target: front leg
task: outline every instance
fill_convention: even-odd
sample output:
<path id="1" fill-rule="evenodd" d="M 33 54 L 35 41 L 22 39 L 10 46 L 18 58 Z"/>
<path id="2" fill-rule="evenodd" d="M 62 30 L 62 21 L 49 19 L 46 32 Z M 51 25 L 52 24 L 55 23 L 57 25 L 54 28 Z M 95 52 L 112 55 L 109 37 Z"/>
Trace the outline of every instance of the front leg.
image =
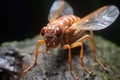
<path id="1" fill-rule="evenodd" d="M 69 68 L 71 72 L 71 73 L 75 79 L 75 80 L 79 80 L 78 79 L 73 70 L 72 65 L 72 57 L 71 50 L 71 46 L 68 44 L 67 44 L 63 46 L 63 49 L 68 49 L 69 50 L 68 54 L 68 58 Z"/>
<path id="2" fill-rule="evenodd" d="M 43 40 L 38 40 L 36 44 L 35 55 L 35 57 L 33 62 L 29 67 L 22 71 L 24 72 L 21 73 L 26 73 L 28 71 L 33 67 L 36 65 L 38 58 L 38 56 L 39 50 L 38 50 L 40 45 L 42 44 L 46 44 L 47 43 Z"/>
<path id="3" fill-rule="evenodd" d="M 81 64 L 85 71 L 89 73 L 90 74 L 92 74 L 92 70 L 91 72 L 85 65 L 83 60 L 84 54 L 84 50 L 82 42 L 76 42 L 72 44 L 71 43 L 71 48 L 74 48 L 79 46 L 80 48 L 81 46 L 80 54 L 80 58 Z"/>
<path id="4" fill-rule="evenodd" d="M 90 74 L 92 73 L 85 65 L 83 61 L 84 52 L 83 49 L 83 44 L 80 42 L 76 42 L 72 44 L 71 45 L 67 44 L 63 46 L 63 49 L 68 49 L 69 50 L 68 54 L 68 58 L 69 68 L 71 72 L 71 73 L 75 79 L 75 80 L 79 80 L 78 79 L 73 70 L 72 65 L 72 61 L 71 48 L 74 48 L 79 46 L 80 48 L 81 46 L 80 54 L 81 64 L 82 66 L 85 70 L 87 72 Z"/>

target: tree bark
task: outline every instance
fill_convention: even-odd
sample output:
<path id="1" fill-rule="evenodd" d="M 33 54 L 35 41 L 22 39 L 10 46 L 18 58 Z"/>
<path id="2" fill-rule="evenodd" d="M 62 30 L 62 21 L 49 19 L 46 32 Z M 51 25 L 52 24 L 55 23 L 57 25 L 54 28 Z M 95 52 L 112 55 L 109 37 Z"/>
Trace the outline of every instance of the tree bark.
<path id="1" fill-rule="evenodd" d="M 109 72 L 107 74 L 94 59 L 91 54 L 91 52 L 88 45 L 87 44 L 83 45 L 85 46 L 84 53 L 84 60 L 83 60 L 87 67 L 92 71 L 94 75 L 92 75 L 92 76 L 87 73 L 80 64 L 80 60 L 79 56 L 80 48 L 72 49 L 72 65 L 73 69 L 79 80 L 119 80 L 120 78 L 120 57 L 119 59 L 120 53 L 120 48 L 111 42 L 109 42 L 109 41 L 97 36 L 95 36 L 95 40 L 97 47 L 95 50 L 96 52 L 97 57 L 102 63 L 106 65 L 106 66 L 109 70 Z M 66 50 L 62 50 L 62 49 L 59 45 L 58 47 L 52 50 L 50 55 L 46 55 L 48 54 L 46 52 L 44 59 L 41 53 L 39 53 L 37 64 L 35 67 L 34 67 L 29 71 L 21 76 L 20 76 L 19 80 L 74 80 L 74 79 L 71 73 L 70 73 L 68 61 L 68 51 Z M 2 44 L 2 48 L 4 46 L 11 46 L 15 48 L 20 54 L 24 56 L 23 61 L 23 69 L 27 68 L 29 65 L 33 63 L 34 54 L 35 48 L 35 43 L 37 42 L 38 38 L 38 36 L 32 39 L 27 39 L 23 41 L 19 41 L 7 42 Z M 43 47 L 45 46 L 41 47 L 39 48 L 41 49 L 45 48 Z M 99 48 L 101 49 L 98 49 Z"/>

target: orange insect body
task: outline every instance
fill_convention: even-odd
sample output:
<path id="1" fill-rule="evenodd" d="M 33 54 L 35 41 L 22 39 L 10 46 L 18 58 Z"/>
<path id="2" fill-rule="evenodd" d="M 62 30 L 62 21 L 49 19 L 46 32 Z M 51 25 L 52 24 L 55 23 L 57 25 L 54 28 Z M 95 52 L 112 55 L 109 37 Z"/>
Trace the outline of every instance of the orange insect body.
<path id="1" fill-rule="evenodd" d="M 75 74 L 73 69 L 72 68 L 72 57 L 71 48 L 80 47 L 81 47 L 80 54 L 80 63 L 84 70 L 90 74 L 92 74 L 92 71 L 88 69 L 86 65 L 84 63 L 83 59 L 84 55 L 83 42 L 87 40 L 89 40 L 90 41 L 89 44 L 92 54 L 93 57 L 100 66 L 106 71 L 109 70 L 96 58 L 95 49 L 95 44 L 93 35 L 93 31 L 98 30 L 104 29 L 105 28 L 112 24 L 117 18 L 119 14 L 119 11 L 117 7 L 113 5 L 107 6 L 105 6 L 97 10 L 92 13 L 81 19 L 73 14 L 73 12 L 72 8 L 68 3 L 63 0 L 56 0 L 53 4 L 50 10 L 50 14 L 49 14 L 48 18 L 50 22 L 50 23 L 47 24 L 47 26 L 43 27 L 40 32 L 43 37 L 43 39 L 38 40 L 36 44 L 35 56 L 34 63 L 32 64 L 26 69 L 22 72 L 26 72 L 32 68 L 37 62 L 39 50 L 40 45 L 46 44 L 46 51 L 51 50 L 51 48 L 55 48 L 60 44 L 63 49 L 68 49 L 68 58 L 69 68 L 71 72 L 71 73 L 75 79 L 75 80 L 79 80 L 78 79 Z M 91 34 L 83 35 L 86 32 L 84 31 L 89 31 L 90 33 Z"/>
<path id="2" fill-rule="evenodd" d="M 46 44 L 47 48 L 53 48 L 57 47 L 58 43 L 62 42 L 60 43 L 62 43 L 66 41 L 65 39 L 64 41 L 65 36 L 64 36 L 66 33 L 65 34 L 66 30 L 67 29 L 72 26 L 72 24 L 79 20 L 80 20 L 80 18 L 74 15 L 66 15 L 68 16 L 63 16 L 59 18 L 58 19 L 53 21 L 49 23 L 48 23 L 46 27 L 43 27 L 42 31 L 41 29 L 41 33 L 44 37 L 45 42 L 46 40 Z"/>
<path id="3" fill-rule="evenodd" d="M 53 25 L 59 24 L 61 24 L 59 25 L 63 27 L 64 26 L 65 27 L 66 25 L 66 28 L 70 27 L 72 24 L 79 20 L 80 20 L 80 18 L 74 15 L 65 15 L 67 16 L 63 16 L 52 22 L 49 24 L 55 24 Z"/>

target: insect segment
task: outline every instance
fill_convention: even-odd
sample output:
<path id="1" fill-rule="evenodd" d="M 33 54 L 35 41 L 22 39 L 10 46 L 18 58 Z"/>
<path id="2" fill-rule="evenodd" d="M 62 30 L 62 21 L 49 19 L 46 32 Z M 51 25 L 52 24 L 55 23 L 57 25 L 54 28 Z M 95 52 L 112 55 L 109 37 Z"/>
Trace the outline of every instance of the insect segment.
<path id="1" fill-rule="evenodd" d="M 74 15 L 73 14 L 73 10 L 71 6 L 66 2 L 62 0 L 56 0 L 53 4 L 50 10 L 50 12 L 48 18 L 49 22 L 46 26 L 41 29 L 41 34 L 43 37 L 43 41 L 42 39 L 38 40 L 38 41 L 36 44 L 35 56 L 34 63 L 32 64 L 26 69 L 22 72 L 26 72 L 32 68 L 37 62 L 39 50 L 39 46 L 45 44 L 46 46 L 46 50 L 50 50 L 52 48 L 56 48 L 58 45 L 59 44 L 61 45 L 63 49 L 68 49 L 68 58 L 69 66 L 71 73 L 75 79 L 75 80 L 79 80 L 78 79 L 75 74 L 72 68 L 72 62 L 71 64 L 72 57 L 71 48 L 74 48 L 78 46 L 81 47 L 80 54 L 80 62 L 82 66 L 85 70 L 87 72 L 90 74 L 92 74 L 92 71 L 88 69 L 85 65 L 83 61 L 84 52 L 83 47 L 83 42 L 89 39 L 90 40 L 89 44 L 92 52 L 93 57 L 100 66 L 106 71 L 108 70 L 96 57 L 94 49 L 95 49 L 95 44 L 93 35 L 93 31 L 98 30 L 104 29 L 105 28 L 112 24 L 115 21 L 119 14 L 119 11 L 117 7 L 113 5 L 107 6 L 105 6 L 97 10 L 83 18 L 80 18 Z M 85 31 L 89 31 L 90 33 L 91 34 L 84 35 Z"/>
<path id="2" fill-rule="evenodd" d="M 42 36 L 44 37 L 44 41 L 46 42 L 46 46 L 49 50 L 49 48 L 53 48 L 58 47 L 56 46 L 60 43 L 63 43 L 62 39 L 63 40 L 65 30 L 70 27 L 73 23 L 79 20 L 80 20 L 80 18 L 76 16 L 72 15 L 67 15 L 69 16 L 63 16 L 54 21 L 52 21 L 52 22 L 47 24 L 47 26 L 43 27 L 41 31 Z"/>

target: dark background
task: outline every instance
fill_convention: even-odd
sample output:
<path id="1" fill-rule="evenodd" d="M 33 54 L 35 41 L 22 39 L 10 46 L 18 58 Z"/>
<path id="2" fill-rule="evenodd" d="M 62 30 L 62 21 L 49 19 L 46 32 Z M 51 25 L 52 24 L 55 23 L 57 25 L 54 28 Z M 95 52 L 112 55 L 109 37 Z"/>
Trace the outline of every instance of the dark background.
<path id="1" fill-rule="evenodd" d="M 38 34 L 39 34 L 41 28 L 47 24 L 48 22 L 47 18 L 49 11 L 50 8 L 54 0 L 1 0 L 1 7 L 0 11 L 1 15 L 0 34 L 0 45 L 3 42 L 16 40 L 20 41 L 25 39 L 27 38 L 31 38 Z M 119 0 L 65 0 L 70 3 L 70 4 L 73 8 L 74 9 L 75 15 L 82 17 L 83 17 L 88 14 L 97 9 L 105 5 L 109 5 L 112 4 L 116 5 L 119 9 L 120 11 L 120 4 Z M 95 32 L 96 35 L 100 35 L 109 40 L 115 43 L 120 46 L 120 26 L 119 28 L 120 22 L 120 15 L 117 20 L 109 27 L 103 30 L 102 30 Z"/>

